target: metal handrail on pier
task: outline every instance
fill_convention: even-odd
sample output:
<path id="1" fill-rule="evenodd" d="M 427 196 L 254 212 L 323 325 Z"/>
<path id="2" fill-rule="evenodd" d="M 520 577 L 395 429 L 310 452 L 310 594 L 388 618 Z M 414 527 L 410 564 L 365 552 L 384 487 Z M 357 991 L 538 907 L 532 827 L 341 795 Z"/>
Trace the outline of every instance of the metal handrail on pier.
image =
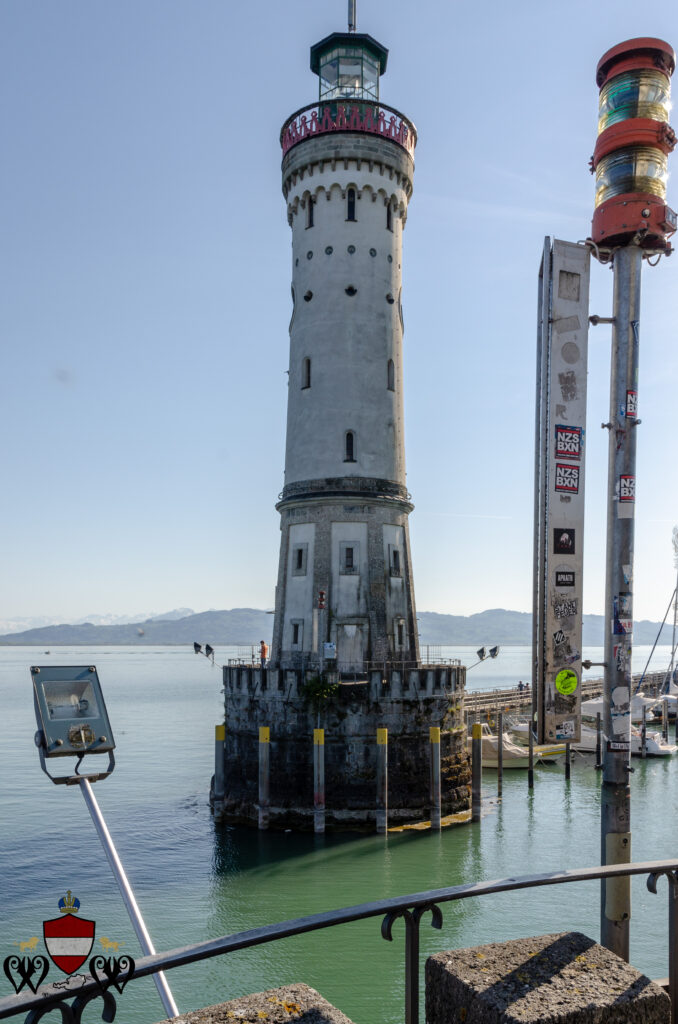
<path id="1" fill-rule="evenodd" d="M 516 710 L 529 706 L 531 702 L 531 690 L 528 685 L 522 692 L 514 688 L 497 688 L 489 690 L 472 692 L 466 691 L 464 695 L 465 709 L 473 713 L 487 711 L 493 711 L 498 708 L 502 710 Z M 665 679 L 665 672 L 645 674 L 644 678 L 639 674 L 633 677 L 633 689 L 642 679 L 644 693 L 657 697 Z M 581 686 L 583 700 L 599 696 L 603 693 L 604 683 L 604 678 L 583 680 Z"/>
<path id="2" fill-rule="evenodd" d="M 668 882 L 669 932 L 668 954 L 669 968 L 668 986 L 671 999 L 671 1023 L 677 1024 L 678 970 L 678 859 L 618 864 L 477 882 L 370 902 L 281 922 L 190 945 L 139 959 L 125 978 L 124 982 L 247 948 L 368 918 L 382 917 L 381 936 L 391 942 L 393 925 L 402 916 L 405 926 L 405 1024 L 419 1024 L 419 928 L 422 915 L 430 911 L 432 927 L 441 929 L 443 918 L 440 904 L 476 897 L 546 886 L 646 874 L 649 892 L 656 893 L 658 879 L 666 875 Z M 59 1005 L 63 1022 L 79 1021 L 84 1005 L 97 998 L 104 998 L 106 1020 L 113 1020 L 116 1008 L 110 985 L 89 976 L 77 991 L 73 1008 L 65 1001 L 75 993 L 66 991 L 31 994 L 20 993 L 0 1000 L 0 1020 L 26 1013 L 25 1024 L 31 1024 Z M 558 921 L 557 930 L 563 930 L 563 921 Z"/>

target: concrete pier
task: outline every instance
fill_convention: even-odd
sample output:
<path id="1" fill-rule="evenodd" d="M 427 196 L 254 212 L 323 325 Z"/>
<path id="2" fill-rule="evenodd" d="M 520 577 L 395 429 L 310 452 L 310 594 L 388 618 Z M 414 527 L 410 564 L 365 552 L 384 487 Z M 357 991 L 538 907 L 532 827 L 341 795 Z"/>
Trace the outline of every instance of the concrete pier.
<path id="1" fill-rule="evenodd" d="M 560 1024 L 670 1024 L 671 1008 L 669 996 L 656 984 L 622 959 L 581 933 L 570 932 L 523 939 L 440 953 L 428 959 L 426 966 L 426 1024 Z"/>

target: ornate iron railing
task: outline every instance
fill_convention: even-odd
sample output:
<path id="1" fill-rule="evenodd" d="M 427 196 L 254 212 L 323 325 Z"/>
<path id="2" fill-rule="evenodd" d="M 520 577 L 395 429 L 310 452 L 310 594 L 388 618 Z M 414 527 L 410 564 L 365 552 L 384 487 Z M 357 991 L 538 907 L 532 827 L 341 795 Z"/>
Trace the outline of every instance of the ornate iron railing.
<path id="1" fill-rule="evenodd" d="M 364 102 L 358 104 L 322 102 L 308 105 L 298 110 L 287 119 L 281 129 L 280 142 L 284 156 L 296 144 L 312 136 L 334 132 L 361 132 L 379 135 L 399 145 L 413 156 L 417 140 L 417 133 L 414 124 L 396 109 L 381 103 L 372 104 Z"/>
<path id="2" fill-rule="evenodd" d="M 391 942 L 393 925 L 401 916 L 405 924 L 405 1024 L 419 1024 L 419 926 L 424 913 L 431 912 L 431 927 L 441 928 L 443 919 L 439 904 L 495 893 L 592 880 L 646 874 L 648 890 L 655 894 L 658 879 L 665 874 L 669 884 L 668 983 L 672 1006 L 672 1024 L 677 1024 L 678 972 L 678 860 L 662 860 L 505 878 L 500 880 L 472 883 L 371 902 L 290 920 L 229 935 L 131 961 L 127 957 L 100 963 L 102 956 L 90 960 L 91 974 L 79 988 L 72 1004 L 67 1003 L 75 993 L 64 988 L 58 993 L 42 991 L 23 993 L 24 987 L 38 988 L 29 981 L 40 966 L 33 967 L 29 957 L 6 957 L 4 968 L 11 981 L 8 961 L 24 961 L 20 971 L 12 965 L 20 980 L 16 995 L 0 1000 L 0 1020 L 27 1013 L 24 1024 L 35 1024 L 55 1008 L 60 1010 L 62 1024 L 79 1024 L 84 1007 L 97 998 L 103 999 L 102 1020 L 113 1021 L 116 1009 L 112 988 L 121 993 L 128 981 L 202 960 L 289 937 L 374 917 L 382 917 L 381 932 L 383 938 Z"/>

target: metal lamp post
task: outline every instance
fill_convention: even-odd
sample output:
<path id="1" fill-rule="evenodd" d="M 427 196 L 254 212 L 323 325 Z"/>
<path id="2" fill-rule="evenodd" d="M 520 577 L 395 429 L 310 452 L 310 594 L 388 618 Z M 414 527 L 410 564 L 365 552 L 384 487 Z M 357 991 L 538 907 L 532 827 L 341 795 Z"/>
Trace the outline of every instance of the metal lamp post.
<path id="1" fill-rule="evenodd" d="M 631 663 L 633 613 L 634 516 L 636 481 L 636 429 L 638 425 L 638 375 L 641 269 L 643 258 L 662 255 L 672 249 L 668 237 L 676 230 L 676 215 L 665 203 L 668 153 L 674 148 L 675 136 L 668 124 L 670 79 L 675 67 L 675 51 L 661 39 L 639 38 L 618 45 L 602 56 L 597 69 L 597 83 L 600 89 L 598 137 L 590 168 L 596 175 L 596 202 L 591 239 L 596 256 L 602 262 L 611 263 L 614 271 L 614 303 L 612 326 L 610 413 L 606 426 L 609 436 L 605 619 L 605 680 L 603 722 L 604 742 L 601 805 L 601 858 L 604 865 L 631 861 L 630 787 Z M 627 960 L 629 953 L 630 885 L 629 878 L 603 880 L 601 898 L 601 943 Z"/>
<path id="2" fill-rule="evenodd" d="M 96 669 L 92 666 L 52 666 L 31 667 L 37 727 L 35 737 L 42 768 L 55 784 L 75 785 L 79 786 L 122 896 L 126 908 L 144 954 L 155 955 L 155 949 L 138 906 L 132 889 L 90 784 L 110 775 L 115 767 L 115 743 Z M 153 978 L 164 1009 L 169 1017 L 178 1017 L 179 1011 L 163 971 L 158 971 Z M 105 771 L 80 773 L 80 766 L 85 756 L 106 754 L 110 757 Z M 78 757 L 74 769 L 68 774 L 59 776 L 51 775 L 47 768 L 47 761 L 54 767 L 52 759 Z"/>

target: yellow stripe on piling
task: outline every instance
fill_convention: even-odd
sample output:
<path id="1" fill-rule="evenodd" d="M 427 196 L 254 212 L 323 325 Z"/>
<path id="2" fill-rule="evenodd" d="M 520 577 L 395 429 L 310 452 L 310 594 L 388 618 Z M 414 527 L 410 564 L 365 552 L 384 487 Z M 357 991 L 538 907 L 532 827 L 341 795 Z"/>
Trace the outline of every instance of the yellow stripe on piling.
<path id="1" fill-rule="evenodd" d="M 473 723 L 472 730 L 472 740 L 478 739 L 478 740 L 482 739 L 482 723 Z"/>
<path id="2" fill-rule="evenodd" d="M 259 743 L 270 743 L 270 727 L 259 727 Z"/>
<path id="3" fill-rule="evenodd" d="M 430 743 L 435 744 L 440 744 L 440 727 L 430 727 L 429 732 L 430 739 Z"/>
<path id="4" fill-rule="evenodd" d="M 384 728 L 377 728 L 377 745 L 388 745 L 388 729 Z"/>
<path id="5" fill-rule="evenodd" d="M 324 746 L 324 729 L 320 728 L 318 729 L 314 729 L 313 734 L 313 742 L 315 746 Z"/>
<path id="6" fill-rule="evenodd" d="M 225 741 L 225 724 L 215 726 L 215 739 L 217 742 L 221 741 Z"/>

